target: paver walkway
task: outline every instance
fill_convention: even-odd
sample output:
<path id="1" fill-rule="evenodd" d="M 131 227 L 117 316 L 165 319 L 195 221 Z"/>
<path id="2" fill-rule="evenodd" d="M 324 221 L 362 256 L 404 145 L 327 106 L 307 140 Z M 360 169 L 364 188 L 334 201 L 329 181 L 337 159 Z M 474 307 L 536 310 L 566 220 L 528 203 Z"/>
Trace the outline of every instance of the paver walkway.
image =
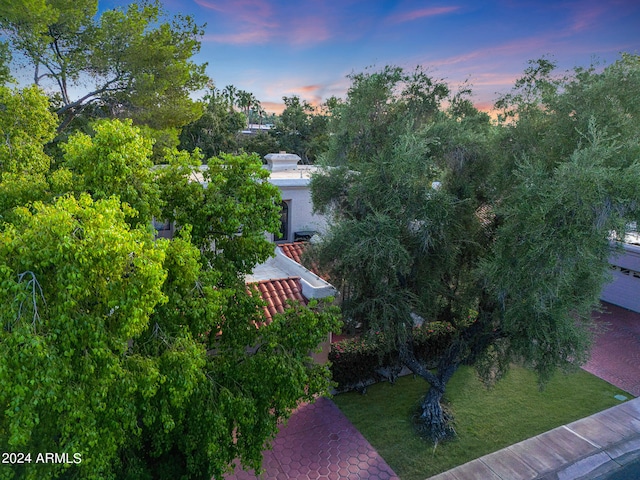
<path id="1" fill-rule="evenodd" d="M 226 476 L 227 480 L 246 480 L 260 478 L 270 480 L 305 480 L 309 479 L 330 480 L 346 479 L 351 480 L 397 480 L 398 478 L 388 465 L 359 432 L 338 409 L 332 401 L 326 398 L 319 398 L 315 403 L 303 405 L 292 415 L 286 426 L 282 427 L 273 444 L 273 449 L 264 453 L 263 467 L 266 472 L 258 478 L 254 472 L 245 472 L 238 468 L 234 474 Z"/>
<path id="2" fill-rule="evenodd" d="M 595 322 L 604 329 L 597 337 L 591 353 L 591 360 L 584 366 L 585 370 L 630 393 L 636 397 L 640 396 L 640 314 L 608 303 L 603 303 L 604 311 L 599 314 L 594 314 Z"/>

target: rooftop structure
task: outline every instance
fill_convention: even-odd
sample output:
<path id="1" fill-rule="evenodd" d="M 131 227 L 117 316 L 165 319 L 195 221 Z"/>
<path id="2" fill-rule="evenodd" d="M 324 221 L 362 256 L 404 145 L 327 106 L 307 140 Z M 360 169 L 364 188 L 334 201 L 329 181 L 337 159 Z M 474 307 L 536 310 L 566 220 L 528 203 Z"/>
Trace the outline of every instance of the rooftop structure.
<path id="1" fill-rule="evenodd" d="M 276 279 L 290 278 L 294 277 L 299 279 L 302 295 L 307 299 L 335 296 L 337 292 L 333 286 L 323 279 L 286 255 L 281 248 L 275 246 L 275 256 L 269 259 L 265 262 L 255 267 L 252 273 L 246 277 L 246 283 L 256 283 L 267 280 Z"/>

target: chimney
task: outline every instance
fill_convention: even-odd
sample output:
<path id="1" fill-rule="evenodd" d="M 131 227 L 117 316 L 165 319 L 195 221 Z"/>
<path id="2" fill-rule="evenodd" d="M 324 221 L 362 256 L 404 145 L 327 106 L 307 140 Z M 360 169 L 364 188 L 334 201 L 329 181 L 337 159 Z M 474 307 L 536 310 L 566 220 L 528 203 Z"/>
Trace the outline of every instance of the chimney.
<path id="1" fill-rule="evenodd" d="M 280 171 L 289 170 L 293 170 L 297 169 L 297 165 L 300 160 L 299 156 L 295 154 L 287 153 L 283 151 L 277 153 L 273 153 L 269 154 L 264 157 L 267 162 L 267 168 L 273 172 Z"/>

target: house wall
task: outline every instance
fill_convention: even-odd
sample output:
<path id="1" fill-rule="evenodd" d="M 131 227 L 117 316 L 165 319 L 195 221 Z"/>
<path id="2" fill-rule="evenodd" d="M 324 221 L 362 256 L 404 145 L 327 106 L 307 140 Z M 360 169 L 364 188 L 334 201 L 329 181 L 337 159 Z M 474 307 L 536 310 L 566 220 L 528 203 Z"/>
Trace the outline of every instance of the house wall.
<path id="1" fill-rule="evenodd" d="M 310 188 L 311 177 L 318 168 L 312 165 L 299 165 L 300 157 L 294 154 L 281 152 L 264 156 L 267 163 L 265 167 L 270 173 L 269 182 L 280 189 L 282 200 L 288 204 L 288 225 L 286 238 L 278 239 L 271 237 L 274 241 L 289 242 L 296 241 L 295 232 L 325 232 L 327 223 L 323 215 L 315 215 L 313 212 Z"/>
<path id="2" fill-rule="evenodd" d="M 287 202 L 289 207 L 289 229 L 286 241 L 290 242 L 294 241 L 294 232 L 309 231 L 325 232 L 327 223 L 323 216 L 313 214 L 311 196 L 309 184 L 302 186 L 280 186 L 282 200 Z"/>
<path id="3" fill-rule="evenodd" d="M 612 267 L 612 273 L 613 279 L 609 284 L 605 285 L 601 294 L 601 299 L 605 301 L 636 312 L 640 312 L 640 246 L 628 244 L 623 244 L 623 251 L 618 254 L 612 254 L 609 262 Z"/>

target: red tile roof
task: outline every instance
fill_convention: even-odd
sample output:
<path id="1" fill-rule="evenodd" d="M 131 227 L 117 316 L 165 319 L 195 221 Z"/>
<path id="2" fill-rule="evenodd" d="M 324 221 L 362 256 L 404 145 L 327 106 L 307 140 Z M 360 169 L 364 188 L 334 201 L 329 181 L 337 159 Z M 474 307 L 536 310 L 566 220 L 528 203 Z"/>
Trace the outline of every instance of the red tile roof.
<path id="1" fill-rule="evenodd" d="M 300 264 L 302 264 L 301 259 L 306 246 L 306 242 L 297 242 L 293 243 L 284 243 L 278 245 L 282 250 L 285 255 Z"/>
<path id="2" fill-rule="evenodd" d="M 291 277 L 287 278 L 263 280 L 249 285 L 258 291 L 261 297 L 268 304 L 264 307 L 265 321 L 264 325 L 272 322 L 274 314 L 284 312 L 287 305 L 287 300 L 297 300 L 306 304 L 307 300 L 302 294 L 302 289 L 300 281 L 300 277 Z"/>

